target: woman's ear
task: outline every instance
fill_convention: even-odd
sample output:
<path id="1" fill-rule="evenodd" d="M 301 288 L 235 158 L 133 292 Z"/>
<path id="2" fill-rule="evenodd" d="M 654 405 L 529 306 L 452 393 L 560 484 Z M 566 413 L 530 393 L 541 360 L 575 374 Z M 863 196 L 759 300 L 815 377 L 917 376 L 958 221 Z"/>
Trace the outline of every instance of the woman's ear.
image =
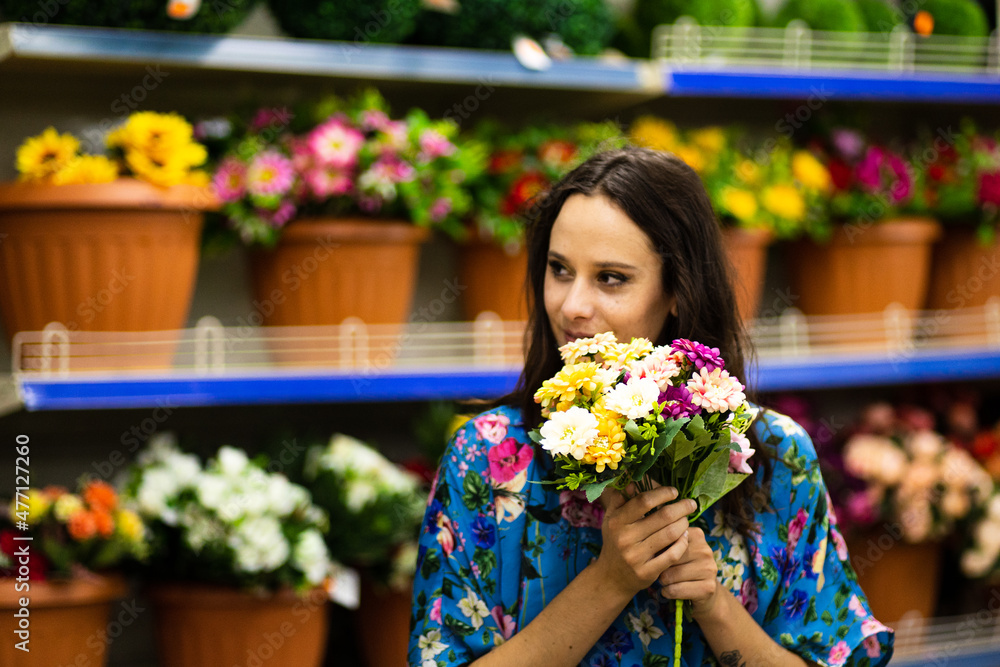
<path id="1" fill-rule="evenodd" d="M 678 314 L 677 301 L 676 297 L 671 297 L 671 305 L 669 311 L 670 315 L 676 317 Z"/>

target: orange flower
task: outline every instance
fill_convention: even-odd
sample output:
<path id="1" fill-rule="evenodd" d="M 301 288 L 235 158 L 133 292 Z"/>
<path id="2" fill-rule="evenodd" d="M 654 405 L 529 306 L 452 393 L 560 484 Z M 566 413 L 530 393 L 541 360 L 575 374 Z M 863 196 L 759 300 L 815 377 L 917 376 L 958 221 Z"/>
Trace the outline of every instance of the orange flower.
<path id="1" fill-rule="evenodd" d="M 110 538 L 114 533 L 114 521 L 110 512 L 104 509 L 95 509 L 91 514 L 93 517 L 97 532 L 104 538 Z"/>
<path id="2" fill-rule="evenodd" d="M 511 149 L 496 150 L 490 157 L 489 170 L 490 174 L 499 174 L 506 173 L 515 169 L 519 166 L 523 159 L 522 151 Z"/>
<path id="3" fill-rule="evenodd" d="M 544 163 L 552 167 L 561 167 L 569 164 L 575 158 L 577 151 L 576 146 L 570 142 L 563 140 L 550 139 L 542 143 L 538 150 L 538 157 Z"/>
<path id="4" fill-rule="evenodd" d="M 101 510 L 108 512 L 114 509 L 117 505 L 117 495 L 114 489 L 107 483 L 99 480 L 95 480 L 88 484 L 83 491 L 83 498 L 90 507 L 96 510 Z"/>
<path id="5" fill-rule="evenodd" d="M 42 492 L 45 495 L 53 502 L 62 496 L 68 493 L 66 487 L 55 485 L 50 485 L 43 487 Z"/>
<path id="6" fill-rule="evenodd" d="M 72 538 L 79 542 L 85 541 L 93 537 L 97 530 L 97 523 L 93 513 L 85 510 L 79 510 L 70 516 L 67 525 L 68 532 Z"/>

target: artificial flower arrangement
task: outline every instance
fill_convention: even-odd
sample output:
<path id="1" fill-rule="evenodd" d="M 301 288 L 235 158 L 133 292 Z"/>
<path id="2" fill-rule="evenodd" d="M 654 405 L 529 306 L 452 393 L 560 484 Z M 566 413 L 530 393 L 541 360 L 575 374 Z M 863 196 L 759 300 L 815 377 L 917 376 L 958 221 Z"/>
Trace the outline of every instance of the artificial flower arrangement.
<path id="1" fill-rule="evenodd" d="M 324 511 L 312 503 L 309 492 L 280 474 L 268 472 L 261 460 L 250 460 L 242 450 L 224 445 L 204 467 L 196 456 L 181 452 L 167 436 L 152 439 L 129 472 L 124 494 L 147 525 L 150 553 L 146 569 L 153 580 L 202 581 L 244 588 L 275 590 L 288 587 L 301 592 L 320 586 L 329 587 L 338 574 L 338 565 L 331 559 L 323 537 L 329 525 Z"/>
<path id="2" fill-rule="evenodd" d="M 22 182 L 59 185 L 109 183 L 127 175 L 159 187 L 182 185 L 206 186 L 209 180 L 208 173 L 197 168 L 207 161 L 207 149 L 194 139 L 192 126 L 182 117 L 173 113 L 142 112 L 131 113 L 122 125 L 108 133 L 105 140 L 108 155 L 80 154 L 80 140 L 69 133 L 61 134 L 51 126 L 37 136 L 29 138 L 17 149 L 16 166 Z"/>
<path id="3" fill-rule="evenodd" d="M 14 557 L 18 547 L 29 545 L 28 578 L 32 580 L 65 579 L 86 571 L 101 571 L 146 558 L 147 547 L 143 522 L 135 512 L 123 506 L 114 488 L 100 480 L 82 481 L 76 494 L 62 487 L 31 488 L 5 506 L 4 514 L 0 519 L 0 575 L 17 573 L 19 560 Z M 30 537 L 30 542 L 16 539 Z"/>
<path id="4" fill-rule="evenodd" d="M 830 175 L 825 166 L 809 152 L 793 148 L 787 139 L 758 139 L 739 128 L 705 127 L 682 132 L 670 121 L 652 116 L 644 116 L 637 119 L 630 128 L 630 137 L 636 144 L 673 153 L 701 176 L 719 221 L 726 227 L 769 230 L 778 238 L 791 238 L 798 235 L 815 220 L 825 216 L 826 199 L 831 189 Z"/>
<path id="5" fill-rule="evenodd" d="M 472 235 L 507 248 L 518 249 L 524 242 L 524 216 L 537 197 L 570 171 L 595 153 L 623 145 L 624 138 L 619 127 L 611 122 L 566 125 L 553 123 L 528 125 L 517 132 L 495 121 L 483 121 L 473 129 L 472 138 L 488 146 L 489 156 L 487 167 L 480 177 L 470 184 L 475 202 Z"/>
<path id="6" fill-rule="evenodd" d="M 528 434 L 554 457 L 557 489 L 583 490 L 591 503 L 608 487 L 624 491 L 633 481 L 640 490 L 652 489 L 654 483 L 676 487 L 680 498 L 695 499 L 699 507 L 689 518 L 693 521 L 753 472 L 747 462 L 754 452 L 745 434 L 757 414 L 744 397 L 744 385 L 727 371 L 718 350 L 684 338 L 673 341 L 669 346 L 655 346 L 647 339 L 637 338 L 628 343 L 619 343 L 611 332 L 577 340 L 559 348 L 565 366 L 537 390 L 534 398 L 542 407 L 543 424 Z M 674 666 L 679 665 L 684 601 L 678 601 L 676 607 Z"/>
<path id="7" fill-rule="evenodd" d="M 418 477 L 391 462 L 375 449 L 356 439 L 342 434 L 335 434 L 326 445 L 309 447 L 302 475 L 316 503 L 330 516 L 330 529 L 326 541 L 333 557 L 346 564 L 365 568 L 378 582 L 396 590 L 405 590 L 411 583 L 416 569 L 418 536 L 427 502 L 427 491 Z"/>
<path id="8" fill-rule="evenodd" d="M 247 125 L 236 125 L 229 139 L 231 146 L 216 167 L 212 182 L 230 226 L 244 243 L 272 246 L 279 240 L 283 226 L 297 216 L 354 214 L 369 217 L 402 217 L 422 226 L 438 228 L 454 235 L 461 233 L 461 221 L 473 204 L 466 185 L 484 169 L 485 151 L 476 143 L 459 140 L 457 124 L 448 120 L 433 120 L 416 108 L 401 119 L 392 119 L 387 103 L 377 91 L 368 88 L 348 98 L 330 97 L 299 112 L 286 109 L 261 109 Z"/>
<path id="9" fill-rule="evenodd" d="M 844 484 L 832 493 L 844 524 L 860 530 L 891 521 L 906 542 L 915 543 L 941 539 L 953 532 L 957 524 L 986 503 L 993 494 L 993 481 L 989 474 L 967 451 L 950 443 L 933 430 L 933 418 L 928 412 L 915 408 L 895 408 L 881 402 L 867 408 L 857 431 L 847 441 L 843 449 Z"/>

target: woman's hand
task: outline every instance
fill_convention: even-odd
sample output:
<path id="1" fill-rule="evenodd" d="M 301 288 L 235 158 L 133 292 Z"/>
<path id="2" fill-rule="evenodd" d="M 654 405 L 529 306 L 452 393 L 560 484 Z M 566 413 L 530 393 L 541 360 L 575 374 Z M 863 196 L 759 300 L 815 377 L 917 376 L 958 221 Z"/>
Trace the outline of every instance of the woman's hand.
<path id="1" fill-rule="evenodd" d="M 675 563 L 660 574 L 659 581 L 663 585 L 662 596 L 672 599 L 690 600 L 692 617 L 696 620 L 709 614 L 712 610 L 719 596 L 720 586 L 717 576 L 718 568 L 712 549 L 707 543 L 703 530 L 691 527 L 688 531 L 687 549 Z"/>
<path id="2" fill-rule="evenodd" d="M 603 546 L 596 565 L 603 569 L 606 580 L 615 584 L 629 597 L 650 586 L 661 574 L 680 562 L 688 548 L 688 515 L 696 509 L 695 501 L 687 499 L 667 505 L 678 497 L 677 490 L 671 487 L 659 487 L 634 496 L 628 500 L 618 491 L 606 489 L 600 498 L 606 509 L 602 526 Z M 634 486 L 630 486 L 627 492 L 634 493 Z"/>

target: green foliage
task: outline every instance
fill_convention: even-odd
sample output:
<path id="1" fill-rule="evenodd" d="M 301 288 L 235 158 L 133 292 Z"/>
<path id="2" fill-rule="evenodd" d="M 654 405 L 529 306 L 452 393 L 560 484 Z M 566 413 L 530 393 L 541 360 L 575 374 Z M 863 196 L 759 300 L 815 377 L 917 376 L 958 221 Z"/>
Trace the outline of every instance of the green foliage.
<path id="1" fill-rule="evenodd" d="M 0 20 L 32 22 L 44 24 L 76 25 L 205 33 L 227 33 L 243 21 L 256 4 L 258 0 L 206 0 L 192 18 L 183 20 L 170 18 L 165 12 L 166 2 L 162 0 L 140 0 L 125 2 L 88 2 L 84 0 L 60 1 L 55 12 L 45 11 L 44 4 L 35 0 L 0 0 Z"/>
<path id="2" fill-rule="evenodd" d="M 812 30 L 857 32 L 866 30 L 866 23 L 861 11 L 854 0 L 788 0 L 780 9 L 773 24 L 778 27 L 784 27 L 792 20 L 799 19 L 804 21 Z"/>
<path id="3" fill-rule="evenodd" d="M 620 26 L 623 36 L 620 46 L 627 53 L 635 57 L 649 57 L 651 48 L 650 40 L 653 28 L 658 25 L 673 23 L 682 16 L 689 16 L 699 24 L 705 26 L 720 26 L 728 28 L 749 27 L 756 25 L 759 20 L 760 12 L 755 0 L 712 0 L 693 2 L 689 0 L 638 0 L 631 18 L 623 18 Z"/>
<path id="4" fill-rule="evenodd" d="M 932 35 L 948 35 L 972 37 L 986 37 L 989 33 L 988 22 L 984 11 L 980 5 L 970 0 L 924 0 L 916 4 L 918 11 L 926 11 L 933 17 L 934 25 Z"/>
<path id="5" fill-rule="evenodd" d="M 890 33 L 896 26 L 905 25 L 906 21 L 905 17 L 900 9 L 886 0 L 855 0 L 858 7 L 863 17 L 868 31 Z"/>
<path id="6" fill-rule="evenodd" d="M 403 41 L 414 32 L 420 7 L 420 0 L 371 0 L 360 2 L 345 0 L 303 0 L 295 2 L 284 2 L 280 0 L 269 0 L 269 8 L 283 30 L 293 37 L 351 41 L 357 49 L 368 43 L 397 43 Z M 359 50 L 355 55 L 364 57 Z"/>

